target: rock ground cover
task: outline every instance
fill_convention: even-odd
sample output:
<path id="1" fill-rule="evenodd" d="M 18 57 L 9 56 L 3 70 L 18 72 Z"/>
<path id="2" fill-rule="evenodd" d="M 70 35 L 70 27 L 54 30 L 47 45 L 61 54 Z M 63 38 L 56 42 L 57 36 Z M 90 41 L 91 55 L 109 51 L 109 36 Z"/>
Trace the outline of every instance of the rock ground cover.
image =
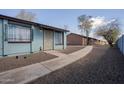
<path id="1" fill-rule="evenodd" d="M 124 82 L 124 57 L 119 51 L 117 48 L 110 48 L 107 46 L 94 46 L 94 48 L 91 53 L 90 53 L 85 57 L 63 68 L 53 72 L 45 76 L 31 82 L 29 83 L 34 84 L 40 83 L 39 84 L 43 83 L 52 84 L 123 84 Z"/>

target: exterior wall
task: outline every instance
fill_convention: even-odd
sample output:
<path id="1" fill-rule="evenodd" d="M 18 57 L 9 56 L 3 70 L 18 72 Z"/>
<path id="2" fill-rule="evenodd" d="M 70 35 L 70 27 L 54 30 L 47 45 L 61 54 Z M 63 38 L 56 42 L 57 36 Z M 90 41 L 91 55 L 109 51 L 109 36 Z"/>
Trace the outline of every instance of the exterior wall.
<path id="1" fill-rule="evenodd" d="M 99 40 L 96 40 L 95 44 L 97 45 L 101 44 Z"/>
<path id="2" fill-rule="evenodd" d="M 63 45 L 55 45 L 54 49 L 56 50 L 60 50 L 63 49 Z"/>
<path id="3" fill-rule="evenodd" d="M 44 50 L 52 50 L 54 46 L 53 42 L 54 38 L 53 33 L 54 35 L 54 32 L 49 30 L 44 30 Z"/>
<path id="4" fill-rule="evenodd" d="M 99 44 L 99 40 L 93 38 L 89 38 L 89 44 L 92 45 L 98 45 Z"/>
<path id="5" fill-rule="evenodd" d="M 63 34 L 63 45 L 56 45 L 55 42 L 54 42 L 54 49 L 58 50 L 63 49 L 65 49 L 67 44 L 66 43 L 66 32 L 61 33 Z M 54 33 L 54 41 L 55 41 L 55 31 Z"/>
<path id="6" fill-rule="evenodd" d="M 105 45 L 105 41 L 95 39 L 91 38 L 89 40 L 89 44 L 92 45 Z"/>
<path id="7" fill-rule="evenodd" d="M 84 46 L 87 45 L 87 38 L 82 38 L 82 43 Z"/>
<path id="8" fill-rule="evenodd" d="M 85 45 L 83 46 L 87 45 L 87 37 L 76 34 L 70 33 L 72 34 L 67 35 L 67 44 L 70 45 Z M 89 38 L 91 37 L 88 38 L 89 44 L 90 45 L 103 45 L 107 42 L 99 40 L 98 40 L 94 38 Z"/>
<path id="9" fill-rule="evenodd" d="M 88 37 L 89 43 L 89 45 L 93 45 L 93 39 L 89 38 Z"/>
<path id="10" fill-rule="evenodd" d="M 74 34 L 69 34 L 67 37 L 67 44 L 70 45 L 82 45 L 82 37 L 79 36 Z"/>
<path id="11" fill-rule="evenodd" d="M 104 45 L 108 43 L 106 41 L 96 40 L 96 44 L 99 45 Z"/>
<path id="12" fill-rule="evenodd" d="M 64 50 L 67 46 L 67 32 L 64 32 Z"/>
<path id="13" fill-rule="evenodd" d="M 43 50 L 43 30 L 41 30 L 38 28 L 33 26 L 32 28 L 33 30 L 33 35 L 32 48 L 32 52 L 37 52 L 41 50 Z"/>
<path id="14" fill-rule="evenodd" d="M 2 20 L 0 18 L 0 57 L 2 54 Z"/>
<path id="15" fill-rule="evenodd" d="M 32 43 L 7 43 L 9 42 L 5 40 L 5 37 L 4 40 L 4 55 L 8 55 L 21 54 L 27 54 L 31 52 L 37 52 L 41 50 L 39 49 L 43 50 L 43 31 L 36 27 L 31 28 L 33 29 L 33 39 Z M 4 38 L 5 36 L 5 32 L 6 34 L 5 28 L 5 24 L 8 24 L 8 22 L 9 21 L 5 20 L 3 22 L 4 29 L 0 29 L 1 31 L 0 30 L 0 35 L 2 35 L 2 31 L 4 32 Z M 2 49 L 2 36 L 0 38 L 0 49 Z M 0 50 L 0 56 L 2 54 L 2 50 Z M 1 20 L 0 22 L 1 23 Z M 1 27 L 1 24 L 0 25 Z"/>
<path id="16" fill-rule="evenodd" d="M 33 32 L 33 39 L 31 43 L 14 43 L 16 42 L 12 43 L 7 43 L 9 42 L 5 39 L 6 37 L 8 28 L 7 30 L 5 27 L 5 25 L 8 25 L 8 20 L 4 20 L 0 19 L 0 56 L 11 55 L 27 54 L 31 53 L 32 52 L 36 52 L 40 51 L 44 49 L 44 31 L 39 28 L 35 26 L 30 26 Z M 63 34 L 63 45 L 55 45 L 54 40 L 55 39 L 54 36 L 54 31 L 52 31 L 53 34 L 53 38 L 51 38 L 52 44 L 52 49 L 61 49 L 66 48 L 66 32 L 62 32 Z"/>
<path id="17" fill-rule="evenodd" d="M 100 45 L 104 45 L 104 42 L 103 41 L 99 41 L 99 42 Z"/>
<path id="18" fill-rule="evenodd" d="M 25 53 L 29 53 L 30 51 L 30 43 L 7 43 L 9 42 L 4 40 L 4 55 L 17 54 Z M 5 24 L 8 24 L 8 21 L 6 20 L 4 20 L 4 31 L 3 29 L 4 33 L 4 38 L 5 36 L 5 32 L 6 34 L 5 28 Z"/>
<path id="19" fill-rule="evenodd" d="M 124 35 L 122 35 L 117 41 L 117 45 L 119 49 L 122 53 L 124 56 Z"/>

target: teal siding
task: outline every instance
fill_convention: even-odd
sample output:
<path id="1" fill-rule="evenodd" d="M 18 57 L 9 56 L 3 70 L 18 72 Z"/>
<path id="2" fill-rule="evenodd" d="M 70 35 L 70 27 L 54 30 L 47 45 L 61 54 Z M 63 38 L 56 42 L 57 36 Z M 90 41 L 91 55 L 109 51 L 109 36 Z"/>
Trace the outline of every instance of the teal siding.
<path id="1" fill-rule="evenodd" d="M 124 35 L 122 35 L 119 39 L 118 37 L 117 44 L 119 49 L 122 53 L 124 56 Z"/>
<path id="2" fill-rule="evenodd" d="M 64 50 L 67 46 L 67 32 L 64 32 Z"/>
<path id="3" fill-rule="evenodd" d="M 55 42 L 54 43 L 54 49 L 59 49 L 57 50 L 61 49 L 65 49 L 67 47 L 66 44 L 67 46 L 66 41 L 66 32 L 63 32 L 64 36 L 62 37 L 64 37 L 64 41 L 63 45 L 56 45 Z M 54 41 L 55 41 L 55 35 L 54 37 Z M 55 33 L 55 32 L 54 31 L 54 33 Z"/>
<path id="4" fill-rule="evenodd" d="M 7 39 L 6 41 L 7 30 L 9 29 L 5 29 L 5 25 L 8 26 L 8 20 L 4 20 L 0 19 L 0 56 L 5 55 L 21 54 L 29 54 L 31 52 L 40 52 L 38 51 L 43 50 L 43 44 L 44 46 L 43 42 L 43 38 L 44 38 L 43 34 L 43 30 L 41 30 L 37 27 L 33 26 L 30 26 L 33 32 L 33 39 L 32 43 L 8 43 Z M 67 33 L 63 32 L 64 36 L 62 37 L 64 37 L 64 41 L 63 45 L 55 45 L 55 36 L 54 36 L 53 40 L 54 38 L 53 43 L 54 43 L 53 46 L 54 44 L 53 48 L 56 49 L 61 49 L 66 48 L 66 34 Z M 55 34 L 55 32 L 53 33 Z"/>
<path id="5" fill-rule="evenodd" d="M 2 54 L 2 20 L 0 18 L 0 57 Z"/>
<path id="6" fill-rule="evenodd" d="M 55 48 L 54 49 L 58 50 L 63 49 L 63 45 L 55 45 Z"/>
<path id="7" fill-rule="evenodd" d="M 40 47 L 41 47 L 41 50 L 43 46 L 42 45 L 43 45 L 43 39 L 42 38 L 44 37 L 42 36 L 42 31 L 39 29 L 35 27 L 33 27 L 33 41 L 32 41 L 32 44 L 31 43 L 8 43 L 8 41 L 5 41 L 5 36 L 7 34 L 6 32 L 8 31 L 5 31 L 5 24 L 8 24 L 8 21 L 7 20 L 4 20 L 4 29 L 3 30 L 1 29 L 1 32 L 4 31 L 4 55 L 11 55 L 11 54 L 27 54 L 31 52 L 38 52 L 40 50 Z M 2 38 L 2 33 L 0 33 L 1 37 Z M 0 39 L 1 42 L 0 43 L 2 43 L 2 39 Z M 32 51 L 31 51 L 31 46 L 32 46 Z M 2 54 L 2 51 L 0 51 L 1 54 Z M 0 44 L 0 45 L 2 45 L 2 44 Z M 1 48 L 2 46 L 0 46 Z"/>
<path id="8" fill-rule="evenodd" d="M 40 47 L 42 51 L 43 49 L 43 31 L 36 27 L 33 27 L 33 38 L 32 47 L 32 51 L 35 52 L 40 51 Z"/>
<path id="9" fill-rule="evenodd" d="M 26 53 L 24 54 L 30 53 L 30 44 L 28 42 L 27 44 L 23 43 L 11 43 L 5 42 L 4 49 L 4 55 L 17 54 L 21 54 Z"/>
<path id="10" fill-rule="evenodd" d="M 5 41 L 5 35 L 7 31 L 5 31 L 5 24 L 8 24 L 8 21 L 6 20 L 4 20 L 4 31 L 3 29 L 4 33 L 4 55 L 17 54 L 29 53 L 30 51 L 30 43 L 8 43 L 8 41 Z"/>

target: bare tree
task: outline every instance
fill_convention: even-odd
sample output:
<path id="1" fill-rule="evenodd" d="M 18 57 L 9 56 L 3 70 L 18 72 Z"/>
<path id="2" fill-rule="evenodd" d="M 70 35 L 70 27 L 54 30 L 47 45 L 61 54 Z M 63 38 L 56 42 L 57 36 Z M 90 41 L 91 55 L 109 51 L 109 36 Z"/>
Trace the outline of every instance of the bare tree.
<path id="1" fill-rule="evenodd" d="M 114 21 L 113 21 L 110 23 L 106 25 L 98 27 L 96 30 L 96 34 L 99 36 L 103 36 L 104 38 L 105 39 L 106 39 L 110 46 L 113 47 L 113 42 L 114 44 L 117 39 L 119 34 L 120 34 L 120 30 L 118 21 L 116 20 Z"/>
<path id="2" fill-rule="evenodd" d="M 89 43 L 88 39 L 90 31 L 92 27 L 92 22 L 94 22 L 90 19 L 93 17 L 85 15 L 82 15 L 78 17 L 79 25 L 78 26 L 80 30 L 81 28 L 81 35 L 84 31 L 86 33 L 87 39 L 87 46 Z"/>
<path id="3" fill-rule="evenodd" d="M 68 25 L 64 25 L 64 29 L 67 30 L 68 30 L 69 26 Z"/>
<path id="4" fill-rule="evenodd" d="M 29 21 L 35 21 L 36 17 L 35 19 L 36 15 L 34 13 L 30 12 L 28 12 L 23 9 L 23 10 L 20 11 L 19 14 L 16 15 L 16 19 L 17 18 Z"/>

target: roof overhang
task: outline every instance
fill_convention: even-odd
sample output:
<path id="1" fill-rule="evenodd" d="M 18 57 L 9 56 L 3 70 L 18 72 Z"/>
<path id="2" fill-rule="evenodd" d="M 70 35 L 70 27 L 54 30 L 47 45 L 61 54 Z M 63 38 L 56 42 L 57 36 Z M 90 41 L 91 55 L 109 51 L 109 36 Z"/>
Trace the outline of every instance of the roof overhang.
<path id="1" fill-rule="evenodd" d="M 17 22 L 25 24 L 37 26 L 41 28 L 41 29 L 45 29 L 50 30 L 64 32 L 69 32 L 69 30 L 67 30 L 55 27 L 42 24 L 34 22 L 24 20 L 12 17 L 3 15 L 0 15 L 0 19 L 5 19 L 11 21 Z"/>

